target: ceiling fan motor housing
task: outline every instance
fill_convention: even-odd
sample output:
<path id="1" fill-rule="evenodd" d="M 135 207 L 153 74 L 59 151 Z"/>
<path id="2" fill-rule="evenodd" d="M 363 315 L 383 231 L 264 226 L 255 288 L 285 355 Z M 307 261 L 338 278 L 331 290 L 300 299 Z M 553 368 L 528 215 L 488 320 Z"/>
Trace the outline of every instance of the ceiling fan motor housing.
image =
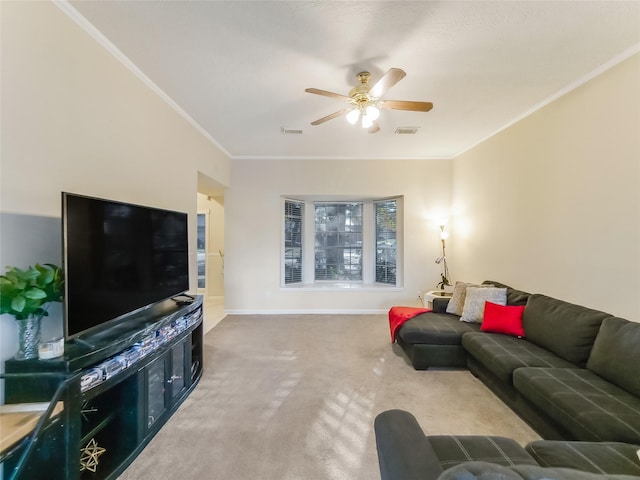
<path id="1" fill-rule="evenodd" d="M 370 78 L 370 73 L 365 71 L 358 74 L 358 80 L 361 83 L 350 90 L 349 95 L 351 97 L 353 106 L 360 109 L 365 109 L 367 106 L 375 104 L 376 98 L 372 97 L 369 93 L 371 87 L 368 83 Z"/>

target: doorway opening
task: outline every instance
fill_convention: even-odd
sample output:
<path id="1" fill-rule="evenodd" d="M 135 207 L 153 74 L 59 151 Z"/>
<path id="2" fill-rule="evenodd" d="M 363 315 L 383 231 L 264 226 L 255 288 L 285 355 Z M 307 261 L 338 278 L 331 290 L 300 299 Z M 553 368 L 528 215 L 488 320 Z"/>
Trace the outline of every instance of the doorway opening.
<path id="1" fill-rule="evenodd" d="M 224 191 L 220 189 L 211 190 L 209 181 L 205 186 L 200 185 L 200 180 L 197 196 L 197 239 L 196 246 L 197 288 L 198 294 L 203 296 L 204 314 L 204 325 L 205 333 L 225 317 L 224 307 Z"/>

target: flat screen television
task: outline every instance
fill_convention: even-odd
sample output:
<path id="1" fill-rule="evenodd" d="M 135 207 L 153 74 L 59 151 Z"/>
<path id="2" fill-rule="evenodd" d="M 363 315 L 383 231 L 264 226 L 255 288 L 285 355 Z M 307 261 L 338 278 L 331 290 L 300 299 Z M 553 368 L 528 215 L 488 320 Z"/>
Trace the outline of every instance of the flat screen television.
<path id="1" fill-rule="evenodd" d="M 62 192 L 63 262 L 65 271 L 64 322 L 65 338 L 69 340 L 81 336 L 90 335 L 124 320 L 132 313 L 185 292 L 189 289 L 187 213 L 178 212 Z"/>

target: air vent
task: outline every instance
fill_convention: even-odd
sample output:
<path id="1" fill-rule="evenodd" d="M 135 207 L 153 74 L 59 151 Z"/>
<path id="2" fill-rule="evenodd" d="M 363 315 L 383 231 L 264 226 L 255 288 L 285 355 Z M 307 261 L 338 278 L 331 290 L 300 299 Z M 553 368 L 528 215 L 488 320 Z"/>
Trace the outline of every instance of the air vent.
<path id="1" fill-rule="evenodd" d="M 418 130 L 418 127 L 397 127 L 395 131 L 395 134 L 402 135 L 416 134 Z"/>
<path id="2" fill-rule="evenodd" d="M 289 134 L 302 134 L 304 130 L 300 129 L 296 129 L 287 127 L 281 127 L 281 132 L 286 135 Z"/>

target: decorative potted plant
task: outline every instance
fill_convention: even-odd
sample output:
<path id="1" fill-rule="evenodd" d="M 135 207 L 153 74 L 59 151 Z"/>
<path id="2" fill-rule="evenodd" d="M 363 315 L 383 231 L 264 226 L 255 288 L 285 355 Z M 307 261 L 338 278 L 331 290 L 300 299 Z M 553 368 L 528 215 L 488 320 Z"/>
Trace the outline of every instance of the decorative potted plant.
<path id="1" fill-rule="evenodd" d="M 61 302 L 63 297 L 63 288 L 64 282 L 62 269 L 54 264 L 36 264 L 35 267 L 30 266 L 25 270 L 14 267 L 7 266 L 5 275 L 0 275 L 0 314 L 7 313 L 13 315 L 18 323 L 19 348 L 15 358 L 20 359 L 30 359 L 38 356 L 38 346 L 40 341 L 41 321 L 43 317 L 48 316 L 48 307 L 51 302 Z"/>

